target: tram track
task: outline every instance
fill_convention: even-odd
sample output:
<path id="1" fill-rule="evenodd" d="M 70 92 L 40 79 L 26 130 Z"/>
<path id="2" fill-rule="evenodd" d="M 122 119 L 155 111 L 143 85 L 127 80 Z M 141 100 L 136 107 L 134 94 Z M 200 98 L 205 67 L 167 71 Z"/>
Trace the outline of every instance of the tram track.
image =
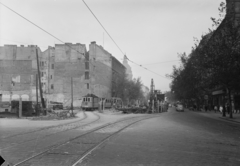
<path id="1" fill-rule="evenodd" d="M 5 147 L 1 148 L 1 151 L 3 151 L 7 149 L 11 148 L 24 144 L 34 141 L 51 136 L 64 132 L 76 129 L 82 127 L 88 126 L 99 121 L 101 117 L 97 114 L 93 113 L 97 118 L 90 122 L 84 124 L 81 122 L 87 118 L 87 113 L 86 115 L 84 111 L 85 116 L 84 117 L 78 121 L 73 122 L 65 124 L 63 124 L 51 127 L 52 128 L 46 128 L 46 130 L 52 129 L 50 130 L 55 130 L 57 131 L 49 132 L 48 130 L 49 134 L 46 134 L 40 137 L 37 135 L 33 135 L 33 138 L 27 139 L 22 140 L 24 141 L 18 142 L 14 142 L 10 144 L 10 146 Z M 38 132 L 43 131 L 43 130 L 37 130 L 34 132 Z M 22 133 L 21 136 L 23 136 Z M 40 135 L 39 132 L 38 134 Z"/>
<path id="2" fill-rule="evenodd" d="M 97 127 L 80 135 L 79 135 L 68 140 L 52 146 L 47 149 L 22 160 L 13 165 L 16 166 L 45 165 L 47 166 L 54 165 L 58 166 L 63 165 L 63 166 L 68 165 L 76 166 L 80 164 L 85 158 L 87 156 L 108 140 L 116 135 L 125 129 L 133 125 L 134 124 L 147 119 L 158 117 L 156 114 L 154 115 L 150 115 L 138 117 L 134 117 L 122 119 L 117 121 L 105 124 Z"/>

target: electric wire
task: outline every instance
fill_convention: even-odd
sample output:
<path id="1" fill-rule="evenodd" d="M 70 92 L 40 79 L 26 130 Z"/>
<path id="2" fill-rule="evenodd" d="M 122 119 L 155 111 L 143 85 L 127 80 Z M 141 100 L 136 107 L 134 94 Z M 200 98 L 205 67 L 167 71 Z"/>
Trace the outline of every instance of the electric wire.
<path id="1" fill-rule="evenodd" d="M 86 3 L 84 0 L 82 0 L 83 2 L 95 18 L 101 26 L 111 39 L 121 52 L 121 53 L 127 57 L 127 60 L 134 64 L 143 68 L 148 71 L 157 75 L 164 78 L 168 79 L 170 79 L 157 73 L 152 71 L 141 65 L 136 63 L 137 62 L 135 62 L 131 60 L 124 54 L 122 50 L 111 36 L 103 25 L 93 12 L 90 8 Z"/>
<path id="2" fill-rule="evenodd" d="M 175 62 L 179 62 L 181 60 L 173 60 L 171 61 L 165 61 L 153 63 L 145 64 L 142 65 L 152 65 L 166 63 Z"/>
<path id="3" fill-rule="evenodd" d="M 145 67 L 143 67 L 143 66 L 136 63 L 128 59 L 128 61 L 132 62 L 132 63 L 145 69 L 146 70 L 159 76 L 167 79 L 167 77 L 161 75 L 148 69 Z"/>
<path id="4" fill-rule="evenodd" d="M 1 2 L 0 3 L 0 4 L 7 8 L 8 9 L 22 18 L 35 26 L 46 33 L 62 43 L 66 45 L 72 49 L 76 51 L 82 55 L 86 58 L 86 56 L 82 53 L 72 47 L 68 44 L 64 42 L 60 39 L 47 31 L 36 24 L 20 14 L 12 9 Z M 95 18 L 105 31 L 122 53 L 122 54 L 126 56 L 118 45 L 108 32 L 96 16 L 92 11 L 89 6 L 88 6 L 84 0 L 82 0 L 86 6 L 88 8 Z M 136 63 L 137 62 L 131 61 L 128 57 L 127 60 L 134 64 L 139 66 L 150 72 L 151 72 L 161 77 L 168 79 L 167 77 L 160 75 L 157 73 L 152 71 L 141 65 Z M 90 61 L 88 62 L 90 63 L 95 67 Z M 112 69 L 114 71 L 118 73 L 116 70 Z"/>
<path id="5" fill-rule="evenodd" d="M 5 7 L 19 16 L 35 26 L 46 33 L 62 43 L 66 45 L 73 50 L 77 51 L 77 52 L 86 58 L 86 55 L 80 52 L 72 47 L 70 47 L 72 46 L 68 44 L 64 42 L 62 42 L 64 41 L 60 39 L 50 33 L 36 24 L 31 21 L 15 11 L 1 2 L 0 3 L 0 4 L 4 6 Z M 111 70 L 121 75 L 120 73 L 112 68 L 108 66 L 110 68 L 111 68 Z M 90 65 L 91 63 L 93 67 L 95 67 L 94 63 L 93 65 L 92 62 L 89 61 Z M 99 61 L 98 61 L 98 62 L 102 63 Z"/>
<path id="6" fill-rule="evenodd" d="M 122 50 L 111 36 L 103 25 L 93 12 L 90 8 L 86 3 L 84 0 L 82 0 L 83 2 L 92 14 L 101 26 L 111 39 L 118 48 L 122 53 L 124 55 L 123 51 Z"/>
<path id="7" fill-rule="evenodd" d="M 16 14 L 24 19 L 32 24 L 40 29 L 46 33 L 59 41 L 61 41 L 63 44 L 64 42 L 58 38 L 47 31 L 39 26 L 28 19 L 15 11 L 1 2 L 0 3 L 0 4 L 7 8 Z"/>

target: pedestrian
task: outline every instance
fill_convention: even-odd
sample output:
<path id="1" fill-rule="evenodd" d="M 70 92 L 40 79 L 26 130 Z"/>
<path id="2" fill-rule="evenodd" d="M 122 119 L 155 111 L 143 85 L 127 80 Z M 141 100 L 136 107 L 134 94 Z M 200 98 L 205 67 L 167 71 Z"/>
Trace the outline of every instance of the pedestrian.
<path id="1" fill-rule="evenodd" d="M 208 110 L 208 106 L 206 105 L 203 107 L 205 108 L 205 112 L 209 111 Z"/>
<path id="2" fill-rule="evenodd" d="M 230 107 L 228 103 L 226 103 L 225 106 L 227 113 L 230 114 Z"/>
<path id="3" fill-rule="evenodd" d="M 214 110 L 216 114 L 217 108 L 217 106 L 214 106 Z"/>
<path id="4" fill-rule="evenodd" d="M 223 108 L 222 104 L 219 108 L 219 110 L 222 114 L 223 110 Z"/>

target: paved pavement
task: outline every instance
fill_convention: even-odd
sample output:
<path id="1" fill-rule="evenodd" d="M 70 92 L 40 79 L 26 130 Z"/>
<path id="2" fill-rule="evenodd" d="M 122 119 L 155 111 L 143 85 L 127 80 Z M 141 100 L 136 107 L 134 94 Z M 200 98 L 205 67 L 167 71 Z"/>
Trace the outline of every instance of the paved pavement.
<path id="1" fill-rule="evenodd" d="M 121 133 L 89 156 L 81 165 L 90 166 L 166 166 L 240 166 L 240 125 L 236 124 L 217 118 L 213 118 L 206 116 L 201 116 L 204 114 L 187 111 L 183 112 L 176 112 L 174 108 L 170 108 L 167 113 L 163 113 L 160 117 L 143 121 L 135 125 Z M 207 113 L 203 115 L 211 115 Z"/>
<path id="2" fill-rule="evenodd" d="M 175 111 L 175 108 L 170 108 L 168 112 L 161 113 L 159 117 L 142 121 L 121 132 L 115 137 L 104 144 L 90 155 L 87 158 L 81 165 L 90 166 L 162 166 L 174 166 L 178 165 L 187 166 L 229 166 L 240 166 L 240 124 L 220 118 L 220 114 L 188 111 L 182 112 Z M 121 118 L 132 116 L 140 116 L 142 115 L 120 114 L 111 114 L 105 111 L 105 114 L 101 114 L 101 118 L 98 123 L 84 128 L 80 128 L 47 136 L 52 133 L 68 129 L 66 128 L 54 128 L 50 130 L 42 131 L 16 137 L 11 137 L 11 139 L 1 139 L 6 142 L 0 146 L 0 149 L 3 148 L 0 152 L 7 158 L 9 162 L 15 163 L 21 159 L 25 158 L 32 154 L 37 153 L 59 142 L 65 141 L 82 133 L 92 127 Z M 0 134 L 7 136 L 25 131 L 22 127 L 23 123 L 27 129 L 31 129 L 38 128 L 43 125 L 48 127 L 54 121 L 46 121 L 33 125 L 36 122 L 22 119 L 15 119 L 17 125 L 9 122 L 12 126 L 5 125 L 1 127 L 6 131 Z M 38 138 L 25 144 L 20 144 L 13 147 L 5 148 L 15 142 L 25 141 L 34 138 Z M 80 123 L 84 124 L 95 118 L 90 112 L 88 112 L 89 118 Z M 49 160 L 54 162 L 58 158 L 52 158 L 49 155 Z M 96 138 L 100 137 L 102 133 L 96 134 Z M 39 161 L 41 165 L 44 165 L 44 161 Z M 64 156 L 58 156 L 64 160 Z M 9 121 L 14 119 L 3 119 Z M 74 150 L 74 147 L 68 147 Z"/>
<path id="3" fill-rule="evenodd" d="M 139 114 L 128 114 L 128 115 L 116 113 L 111 114 L 107 113 L 102 114 L 90 112 L 86 112 L 86 119 L 83 118 L 84 116 L 83 112 L 79 112 L 78 118 L 73 119 L 59 120 L 39 120 L 39 121 L 27 119 L 12 119 L 6 118 L 0 119 L 0 129 L 1 133 L 0 138 L 0 153 L 4 158 L 9 163 L 13 164 L 18 162 L 40 152 L 44 151 L 57 144 L 65 142 L 72 138 L 79 136 L 87 131 L 102 125 L 108 123 L 118 120 L 122 118 L 137 116 L 143 116 Z M 49 156 L 50 160 L 53 161 L 58 160 Z M 45 166 L 44 161 L 41 165 Z M 61 166 L 65 166 L 64 164 Z"/>
<path id="4" fill-rule="evenodd" d="M 229 118 L 229 114 L 226 113 L 226 117 L 223 117 L 221 112 L 207 111 L 193 111 L 191 112 L 195 112 L 202 115 L 217 119 L 221 119 L 233 122 L 240 123 L 240 113 L 235 113 L 233 114 L 233 118 Z M 189 111 L 188 109 L 187 111 Z"/>

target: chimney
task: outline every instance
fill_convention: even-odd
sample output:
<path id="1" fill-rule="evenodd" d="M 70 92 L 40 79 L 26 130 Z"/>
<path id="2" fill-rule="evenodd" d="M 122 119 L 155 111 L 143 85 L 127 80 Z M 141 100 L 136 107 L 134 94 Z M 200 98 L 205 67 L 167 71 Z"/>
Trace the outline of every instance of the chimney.
<path id="1" fill-rule="evenodd" d="M 96 44 L 96 41 L 92 41 L 91 44 Z"/>

